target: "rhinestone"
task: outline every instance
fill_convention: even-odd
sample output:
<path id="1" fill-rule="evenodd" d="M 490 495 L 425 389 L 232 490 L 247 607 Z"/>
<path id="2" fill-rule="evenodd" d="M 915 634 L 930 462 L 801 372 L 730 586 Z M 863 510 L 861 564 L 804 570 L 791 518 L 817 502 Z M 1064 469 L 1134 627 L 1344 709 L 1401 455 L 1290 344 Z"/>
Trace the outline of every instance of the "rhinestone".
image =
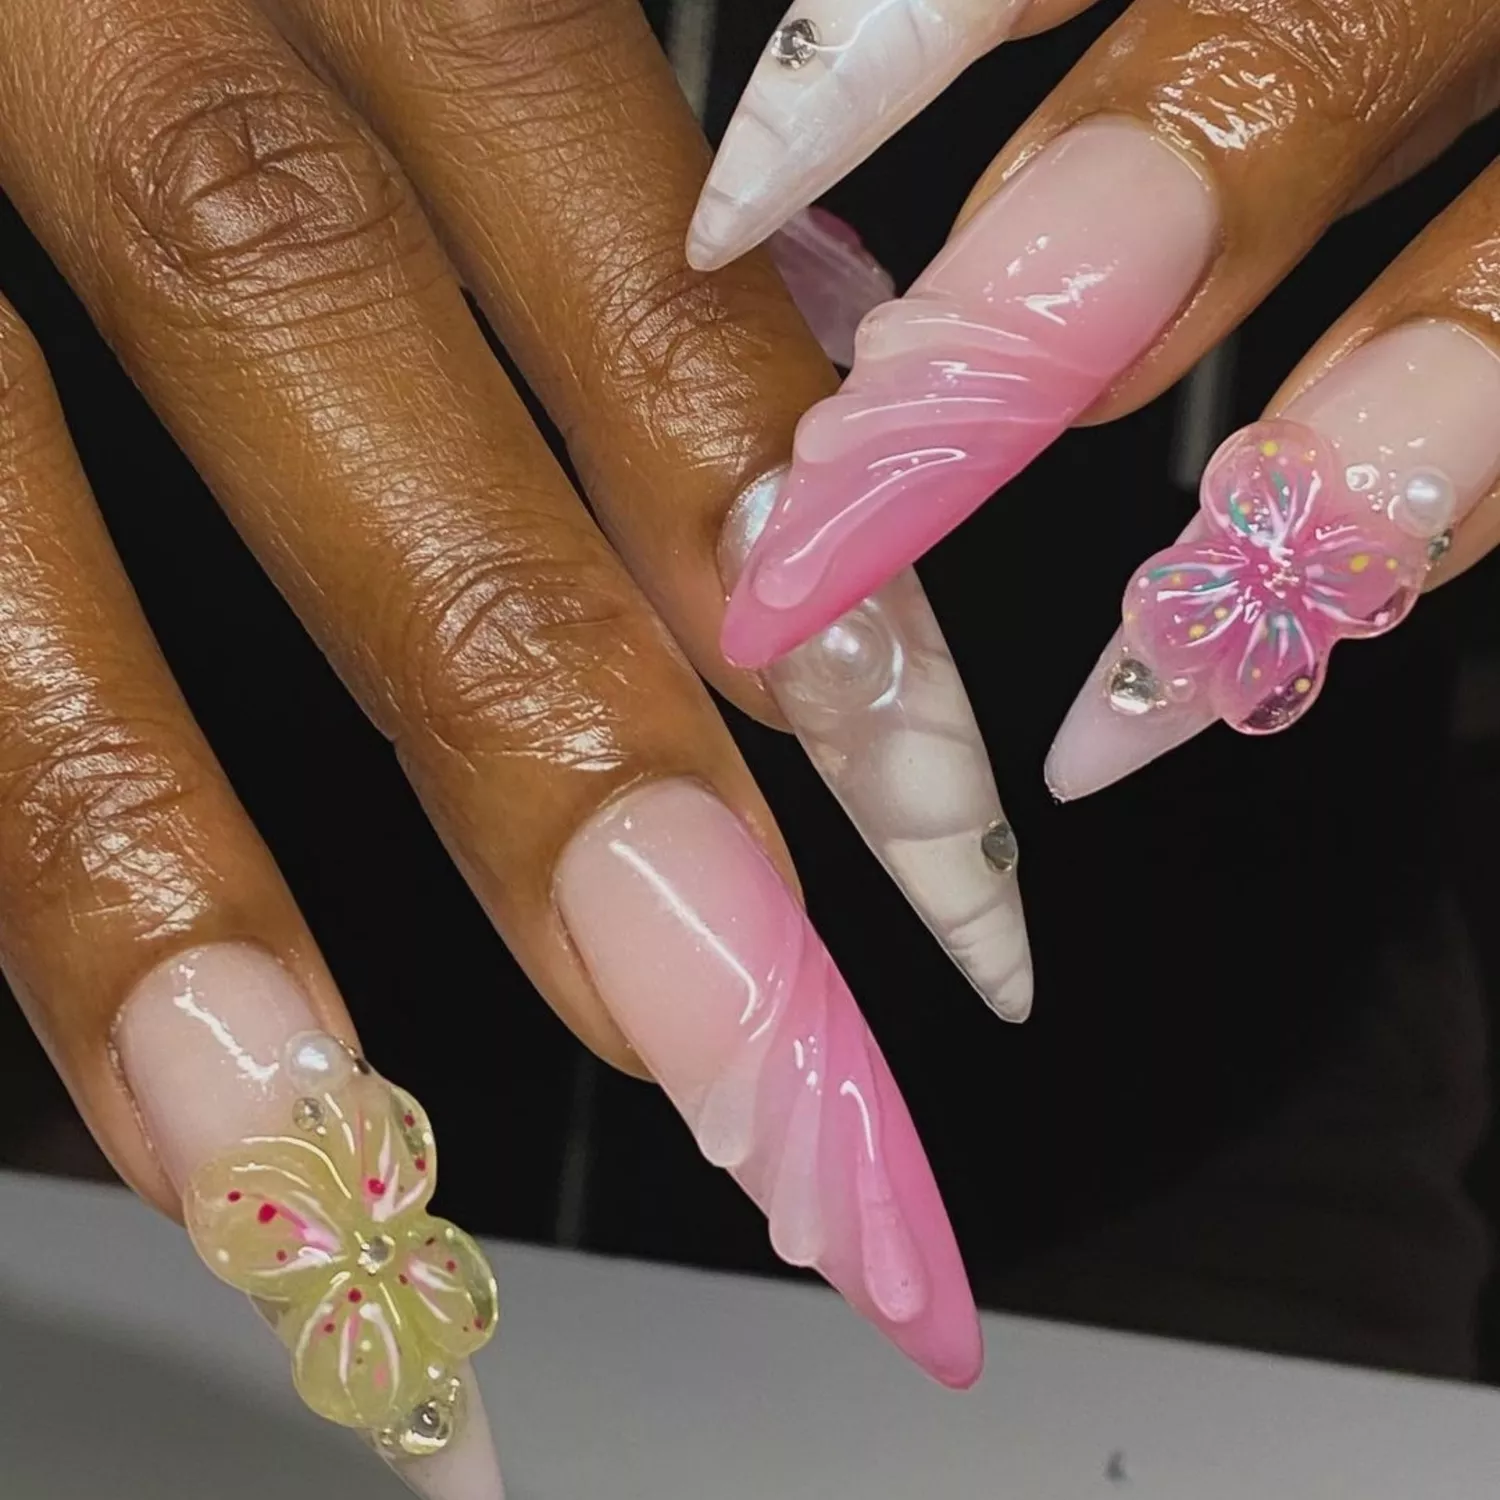
<path id="1" fill-rule="evenodd" d="M 1131 716 L 1140 716 L 1158 707 L 1162 698 L 1161 686 L 1155 675 L 1146 664 L 1132 657 L 1124 657 L 1112 667 L 1105 681 L 1105 689 L 1109 704 L 1117 712 Z"/>
<path id="2" fill-rule="evenodd" d="M 1006 820 L 1000 819 L 991 824 L 981 836 L 981 852 L 988 866 L 998 874 L 1009 874 L 1015 870 L 1019 855 L 1018 843 L 1013 830 Z"/>
<path id="3" fill-rule="evenodd" d="M 806 19 L 799 18 L 789 21 L 778 29 L 771 38 L 770 49 L 771 56 L 778 64 L 791 69 L 801 68 L 812 59 L 818 49 L 818 33 L 814 23 Z"/>
<path id="4" fill-rule="evenodd" d="M 1435 563 L 1448 553 L 1453 544 L 1453 533 L 1451 529 L 1443 532 L 1433 538 L 1428 544 L 1427 555 L 1429 563 Z"/>
<path id="5" fill-rule="evenodd" d="M 442 1393 L 419 1404 L 397 1425 L 378 1433 L 377 1441 L 387 1452 L 412 1457 L 424 1457 L 440 1452 L 451 1442 L 458 1428 L 463 1391 L 460 1380 L 449 1379 Z"/>
<path id="6" fill-rule="evenodd" d="M 374 1275 L 381 1271 L 390 1262 L 395 1252 L 395 1244 L 388 1236 L 378 1235 L 362 1241 L 357 1263 L 368 1274 Z"/>
<path id="7" fill-rule="evenodd" d="M 325 1119 L 323 1107 L 317 1099 L 309 1097 L 301 1097 L 293 1105 L 293 1122 L 297 1129 L 311 1133 L 322 1133 Z"/>

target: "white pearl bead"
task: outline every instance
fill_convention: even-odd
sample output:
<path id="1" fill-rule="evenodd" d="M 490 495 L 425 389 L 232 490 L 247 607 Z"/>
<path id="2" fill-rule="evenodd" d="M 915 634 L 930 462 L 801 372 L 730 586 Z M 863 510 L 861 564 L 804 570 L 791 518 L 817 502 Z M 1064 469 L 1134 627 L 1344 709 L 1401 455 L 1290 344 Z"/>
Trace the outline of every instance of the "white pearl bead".
<path id="1" fill-rule="evenodd" d="M 285 1048 L 285 1064 L 288 1075 L 294 1086 L 309 1093 L 321 1093 L 337 1089 L 353 1074 L 354 1064 L 347 1049 L 333 1037 L 317 1032 L 307 1032 L 292 1038 Z"/>
<path id="2" fill-rule="evenodd" d="M 1445 475 L 1435 470 L 1414 470 L 1407 476 L 1393 504 L 1392 517 L 1409 534 L 1425 538 L 1435 537 L 1445 531 L 1452 523 L 1456 508 L 1456 496 L 1453 485 Z"/>

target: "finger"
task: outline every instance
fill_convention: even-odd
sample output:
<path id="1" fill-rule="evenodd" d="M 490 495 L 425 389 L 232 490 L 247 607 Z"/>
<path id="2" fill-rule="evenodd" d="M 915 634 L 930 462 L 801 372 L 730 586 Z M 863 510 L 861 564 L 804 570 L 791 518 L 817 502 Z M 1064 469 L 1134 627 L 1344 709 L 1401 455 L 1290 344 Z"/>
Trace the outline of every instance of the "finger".
<path id="1" fill-rule="evenodd" d="M 112 0 L 84 23 L 39 1 L 0 12 L 0 68 L 31 87 L 0 89 L 0 165 L 16 198 L 112 335 L 126 361 L 400 757 L 436 825 L 519 958 L 576 1030 L 618 1058 L 626 1036 L 709 1148 L 769 1214 L 776 1245 L 827 1275 L 860 1311 L 939 1378 L 966 1384 L 979 1372 L 979 1330 L 958 1253 L 909 1117 L 855 1006 L 798 905 L 770 819 L 713 706 L 571 491 L 493 360 L 402 178 L 360 123 L 293 56 L 258 14 L 230 0 L 198 0 L 192 7 Z M 874 1138 L 854 1129 L 855 1100 L 869 1108 Z M 879 1198 L 879 1222 L 859 1208 Z"/>
<path id="2" fill-rule="evenodd" d="M 235 1201 L 270 1217 L 225 1225 L 226 1200 L 211 1189 L 256 1140 L 254 1161 L 305 1150 L 310 1138 L 298 1123 L 298 1098 L 313 1094 L 330 1111 L 349 1096 L 347 1084 L 293 1079 L 297 1057 L 328 1057 L 351 1073 L 352 1025 L 292 900 L 186 709 L 155 647 L 90 497 L 39 353 L 9 308 L 0 303 L 0 946 L 5 973 L 99 1143 L 131 1184 L 174 1217 L 185 1214 L 214 1273 L 258 1295 L 292 1349 L 301 1326 L 283 1289 L 297 1282 L 297 1297 L 356 1291 L 395 1314 L 419 1312 L 395 1280 L 357 1267 L 351 1241 L 373 1218 L 347 1209 L 332 1186 L 291 1203 L 242 1190 Z M 441 1463 L 427 1457 L 402 1466 L 411 1487 L 442 1500 L 494 1500 L 500 1480 L 467 1359 L 483 1337 L 442 1344 L 399 1322 L 388 1348 L 404 1374 L 380 1400 L 366 1390 L 356 1410 L 331 1372 L 299 1366 L 298 1388 L 324 1416 L 391 1437 L 388 1451 L 403 1457 L 399 1435 L 424 1402 L 466 1400 L 468 1420 L 455 1410 Z M 381 1231 L 403 1242 L 428 1221 L 418 1202 L 403 1206 Z M 422 1199 L 431 1191 L 436 1162 L 424 1124 Z M 476 1252 L 472 1267 L 492 1319 L 493 1285 Z M 311 1235 L 314 1214 L 330 1235 Z M 471 1479 L 451 1482 L 458 1461 Z"/>
<path id="3" fill-rule="evenodd" d="M 871 315 L 844 391 L 803 418 L 785 494 L 727 610 L 723 644 L 730 659 L 754 668 L 788 648 L 941 538 L 1081 416 L 1115 414 L 1156 394 L 1222 337 L 1295 262 L 1433 101 L 1500 47 L 1500 9 L 1405 0 L 1381 7 L 1382 26 L 1363 25 L 1364 3 L 1267 5 L 1248 0 L 1184 7 L 1171 0 L 1139 0 L 1043 105 L 977 188 L 958 231 L 905 298 Z"/>
<path id="4" fill-rule="evenodd" d="M 726 594 L 719 560 L 747 545 L 742 522 L 764 517 L 765 476 L 782 467 L 799 412 L 832 387 L 831 372 L 763 258 L 754 256 L 710 278 L 682 268 L 681 233 L 702 175 L 703 141 L 635 0 L 605 0 L 588 6 L 496 7 L 477 20 L 471 6 L 396 0 L 284 0 L 279 10 L 301 47 L 364 106 L 409 169 L 467 283 L 567 438 L 571 457 L 610 536 L 702 673 L 747 710 L 768 718 L 767 687 L 858 827 L 946 949 L 999 1015 L 1020 1020 L 1030 1007 L 1031 975 L 1013 848 L 978 727 L 939 629 L 913 575 L 885 605 L 875 601 L 800 664 L 762 681 L 728 668 L 716 647 Z"/>
<path id="5" fill-rule="evenodd" d="M 758 61 L 727 128 L 696 209 L 687 240 L 687 261 L 703 271 L 726 265 L 756 245 L 836 183 L 926 107 L 973 62 L 1018 31 L 1033 32 L 1058 24 L 1087 7 L 1090 0 L 841 0 L 805 0 L 788 11 Z"/>
<path id="6" fill-rule="evenodd" d="M 1330 651 L 1338 641 L 1379 634 L 1404 620 L 1423 588 L 1452 576 L 1500 540 L 1500 426 L 1500 268 L 1495 229 L 1500 220 L 1500 167 L 1492 167 L 1400 259 L 1310 353 L 1268 408 L 1267 419 L 1231 437 L 1205 473 L 1199 513 L 1179 544 L 1140 569 L 1127 587 L 1123 627 L 1068 716 L 1048 759 L 1048 780 L 1059 797 L 1077 797 L 1110 784 L 1222 718 L 1245 733 L 1275 732 L 1298 720 L 1322 690 Z M 1300 498 L 1294 519 L 1278 498 L 1284 492 Z"/>

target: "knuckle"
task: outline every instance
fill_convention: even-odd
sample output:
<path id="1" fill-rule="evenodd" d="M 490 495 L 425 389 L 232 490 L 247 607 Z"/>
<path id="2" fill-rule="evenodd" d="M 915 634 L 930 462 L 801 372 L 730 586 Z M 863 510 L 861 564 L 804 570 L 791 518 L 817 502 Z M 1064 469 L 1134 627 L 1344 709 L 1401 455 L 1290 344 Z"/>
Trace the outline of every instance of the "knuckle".
<path id="1" fill-rule="evenodd" d="M 1212 136 L 1242 140 L 1262 126 L 1284 125 L 1309 106 L 1324 123 L 1381 123 L 1397 119 L 1445 73 L 1447 60 L 1438 56 L 1415 0 L 1207 0 L 1195 7 L 1201 41 L 1182 60 L 1193 77 L 1189 86 Z"/>
<path id="2" fill-rule="evenodd" d="M 185 767 L 192 761 L 171 752 L 165 727 L 110 711 L 84 683 L 74 680 L 38 693 L 0 718 L 0 865 L 26 872 L 24 899 L 30 910 L 65 908 L 75 923 L 93 913 L 131 912 L 137 927 L 156 932 L 191 917 L 204 896 L 201 875 L 193 857 L 189 808 L 198 788 Z"/>
<path id="3" fill-rule="evenodd" d="M 105 188 L 151 273 L 170 278 L 191 292 L 247 301 L 366 278 L 411 254 L 420 221 L 404 183 L 372 139 L 318 86 L 285 76 L 275 66 L 246 63 L 182 74 L 181 70 L 162 72 L 115 91 L 122 101 L 106 112 L 101 132 Z"/>
<path id="4" fill-rule="evenodd" d="M 623 758 L 619 731 L 623 706 L 634 689 L 633 665 L 662 642 L 653 620 L 596 533 L 583 522 L 567 531 L 554 515 L 510 515 L 499 547 L 494 536 L 428 549 L 406 585 L 398 659 L 405 663 L 407 696 L 423 732 L 468 761 L 499 757 L 543 759 L 553 764 L 592 769 L 614 768 Z"/>

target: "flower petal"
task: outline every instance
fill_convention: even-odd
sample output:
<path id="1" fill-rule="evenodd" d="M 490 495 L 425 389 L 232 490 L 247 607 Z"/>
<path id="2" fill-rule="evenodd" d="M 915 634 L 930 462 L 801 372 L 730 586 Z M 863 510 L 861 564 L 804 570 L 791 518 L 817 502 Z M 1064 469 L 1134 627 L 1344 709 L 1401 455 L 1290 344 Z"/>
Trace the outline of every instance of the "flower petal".
<path id="1" fill-rule="evenodd" d="M 343 1426 L 370 1429 L 389 1426 L 437 1390 L 448 1370 L 431 1355 L 419 1333 L 404 1319 L 401 1303 L 387 1284 L 357 1278 L 349 1272 L 338 1272 L 321 1295 L 285 1315 L 277 1329 L 292 1353 L 295 1384 L 301 1397 L 317 1414 Z"/>
<path id="2" fill-rule="evenodd" d="M 1286 728 L 1310 707 L 1321 689 L 1328 642 L 1316 624 L 1302 620 L 1288 609 L 1257 613 L 1244 636 L 1241 648 L 1223 655 L 1209 683 L 1210 698 L 1216 711 L 1234 728 L 1244 733 L 1263 734 Z"/>
<path id="3" fill-rule="evenodd" d="M 433 1132 L 424 1111 L 413 1098 L 376 1075 L 365 1072 L 322 1097 L 329 1152 L 341 1177 L 358 1203 L 361 1216 L 378 1225 L 423 1209 L 432 1196 L 436 1178 L 436 1155 Z"/>
<path id="4" fill-rule="evenodd" d="M 1177 545 L 1154 555 L 1140 568 L 1127 589 L 1123 605 L 1124 634 L 1129 650 L 1149 663 L 1160 676 L 1168 677 L 1200 671 L 1219 658 L 1245 630 L 1242 586 L 1248 559 L 1235 545 L 1212 541 Z"/>
<path id="5" fill-rule="evenodd" d="M 399 1264 L 398 1286 L 412 1320 L 431 1344 L 453 1359 L 466 1357 L 485 1344 L 494 1332 L 499 1296 L 493 1274 L 479 1246 L 465 1233 L 446 1221 L 432 1219 L 411 1234 Z"/>
<path id="6" fill-rule="evenodd" d="M 1342 506 L 1346 496 L 1339 465 L 1328 443 L 1312 429 L 1287 421 L 1265 421 L 1242 428 L 1225 441 L 1206 467 L 1200 490 L 1200 507 L 1226 539 L 1236 539 L 1255 549 L 1285 548 L 1296 544 L 1316 512 Z"/>
<path id="7" fill-rule="evenodd" d="M 1426 568 L 1426 542 L 1405 536 L 1393 527 L 1374 527 L 1352 517 L 1318 526 L 1316 540 L 1306 548 L 1304 566 L 1306 605 L 1321 617 L 1326 632 L 1333 636 L 1373 636 L 1390 629 L 1407 616 L 1419 595 Z"/>
<path id="8" fill-rule="evenodd" d="M 310 1276 L 322 1282 L 352 1254 L 351 1243 L 341 1227 L 349 1210 L 349 1198 L 326 1152 L 315 1142 L 292 1137 L 252 1138 L 203 1167 L 190 1181 L 183 1201 L 186 1226 L 200 1255 L 218 1276 L 239 1290 L 264 1299 L 287 1301 L 303 1296 Z"/>

